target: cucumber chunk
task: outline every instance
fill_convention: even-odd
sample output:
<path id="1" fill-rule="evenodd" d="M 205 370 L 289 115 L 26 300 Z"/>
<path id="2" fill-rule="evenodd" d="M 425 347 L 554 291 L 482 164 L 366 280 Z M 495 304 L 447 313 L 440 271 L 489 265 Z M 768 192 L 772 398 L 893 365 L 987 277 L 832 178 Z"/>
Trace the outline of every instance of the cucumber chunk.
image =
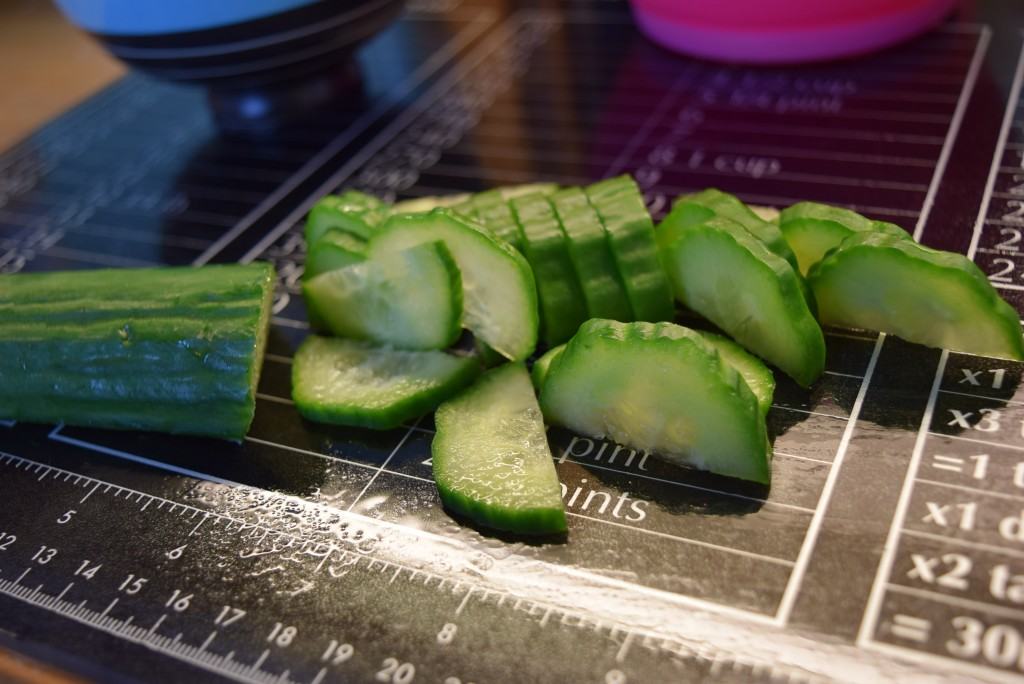
<path id="1" fill-rule="evenodd" d="M 521 254 L 486 231 L 449 210 L 441 208 L 424 214 L 397 215 L 390 218 L 379 228 L 369 243 L 369 253 L 373 259 L 379 254 L 401 250 L 426 242 L 442 241 L 451 253 L 462 275 L 464 318 L 463 325 L 489 346 L 511 360 L 527 359 L 536 346 L 539 325 L 536 288 L 530 266 Z"/>
<path id="2" fill-rule="evenodd" d="M 476 219 L 497 236 L 517 249 L 521 249 L 519 228 L 512 210 L 508 202 L 503 196 L 500 190 L 494 190 L 472 196 L 471 204 L 474 208 Z"/>
<path id="3" fill-rule="evenodd" d="M 528 534 L 549 534 L 565 532 L 567 528 L 560 485 L 546 437 L 542 416 L 525 367 L 517 362 L 486 372 L 472 387 L 439 407 L 435 416 L 436 432 L 431 449 L 434 476 L 441 499 L 448 508 L 490 528 Z"/>
<path id="4" fill-rule="evenodd" d="M 756 397 L 762 417 L 766 416 L 772 404 L 775 386 L 774 376 L 764 363 L 731 340 L 720 335 L 704 331 L 698 331 L 705 341 L 717 351 L 724 362 L 736 370 Z"/>
<path id="5" fill-rule="evenodd" d="M 568 240 L 569 255 L 586 302 L 588 316 L 623 321 L 634 319 L 625 288 L 618 273 L 613 254 L 602 223 L 581 188 L 567 188 L 550 195 L 562 228 Z"/>
<path id="6" fill-rule="evenodd" d="M 300 414 L 311 421 L 377 429 L 390 429 L 427 413 L 471 383 L 479 373 L 479 365 L 474 357 L 459 357 L 440 351 L 407 351 L 375 346 L 364 342 L 315 336 L 307 337 L 296 353 L 292 367 L 292 397 Z"/>
<path id="7" fill-rule="evenodd" d="M 569 257 L 569 249 L 565 235 L 547 198 L 541 194 L 511 199 L 510 203 L 521 232 L 521 244 L 525 255 L 535 273 L 540 304 L 541 334 L 547 346 L 553 346 L 565 341 L 575 333 L 578 327 L 587 317 L 583 294 Z"/>
<path id="8" fill-rule="evenodd" d="M 386 252 L 349 266 L 323 273 L 303 283 L 303 294 L 313 317 L 335 335 L 386 344 L 405 349 L 440 349 L 450 346 L 460 336 L 463 292 L 460 274 L 454 260 L 442 242 L 420 244 L 398 252 Z"/>
<path id="9" fill-rule="evenodd" d="M 708 319 L 750 351 L 778 367 L 804 387 L 809 386 L 824 370 L 825 348 L 823 335 L 803 295 L 800 277 L 791 266 L 738 224 L 723 218 L 713 218 L 699 224 L 674 223 L 677 214 L 675 208 L 665 220 L 678 238 L 664 248 L 663 254 L 677 299 L 684 305 Z"/>
<path id="10" fill-rule="evenodd" d="M 540 395 L 540 404 L 547 421 L 598 438 L 607 437 L 624 445 L 648 451 L 668 461 L 691 466 L 724 475 L 768 484 L 770 478 L 769 447 L 759 402 L 740 375 L 695 331 L 670 323 L 623 323 L 591 318 L 567 344 L 564 351 L 550 367 Z"/>
<path id="11" fill-rule="evenodd" d="M 980 269 L 964 255 L 930 249 L 901 237 L 872 232 L 860 232 L 850 236 L 811 269 L 808 280 L 819 300 L 821 321 L 826 324 L 887 332 L 912 342 L 956 351 L 1024 361 L 1024 344 L 1019 316 L 1011 306 L 1002 300 Z"/>
<path id="12" fill-rule="evenodd" d="M 542 388 L 551 365 L 561 354 L 565 348 L 565 344 L 563 344 L 552 348 L 534 362 L 531 372 L 531 378 L 535 387 L 539 393 Z"/>
<path id="13" fill-rule="evenodd" d="M 658 231 L 668 230 L 659 244 L 670 244 L 675 240 L 676 232 L 705 221 L 716 216 L 728 219 L 740 225 L 764 244 L 772 252 L 786 260 L 794 269 L 798 269 L 798 261 L 793 251 L 784 238 L 779 226 L 761 218 L 738 198 L 733 195 L 712 188 L 697 193 L 681 196 L 674 201 L 672 213 L 676 218 L 671 225 L 662 224 Z"/>
<path id="14" fill-rule="evenodd" d="M 635 320 L 656 321 L 671 320 L 674 316 L 671 293 L 664 269 L 660 261 L 652 222 L 639 188 L 630 176 L 621 176 L 593 184 L 584 190 L 602 222 L 609 240 L 611 250 Z"/>
<path id="15" fill-rule="evenodd" d="M 443 207 L 452 207 L 468 201 L 471 196 L 468 192 L 458 194 L 439 196 L 428 196 L 400 201 L 394 204 L 391 209 L 391 214 L 404 213 L 420 213 L 430 211 L 436 208 Z"/>
<path id="16" fill-rule="evenodd" d="M 375 228 L 384 218 L 387 212 L 386 206 L 377 199 L 364 193 L 350 190 L 340 195 L 331 195 L 321 198 L 310 210 L 305 227 L 305 237 L 307 245 L 314 245 L 328 230 L 335 229 L 344 231 L 366 240 L 371 236 Z"/>
<path id="17" fill-rule="evenodd" d="M 0 418 L 31 422 L 63 422 L 67 424 L 203 435 L 239 440 L 245 435 L 254 415 L 256 386 L 261 366 L 273 296 L 274 270 L 267 262 L 247 265 L 219 265 L 194 268 L 115 269 L 6 275 L 0 278 Z"/>
<path id="18" fill-rule="evenodd" d="M 839 245 L 846 237 L 859 232 L 880 232 L 908 240 L 913 240 L 910 234 L 894 224 L 874 221 L 850 210 L 812 202 L 801 202 L 784 209 L 781 214 L 779 224 L 783 235 L 796 255 L 800 272 L 805 275 L 829 250 Z"/>
<path id="19" fill-rule="evenodd" d="M 330 229 L 322 236 L 320 240 L 310 246 L 307 255 L 303 275 L 304 280 L 309 280 L 323 273 L 352 265 L 365 260 L 365 242 L 348 233 L 334 229 Z"/>

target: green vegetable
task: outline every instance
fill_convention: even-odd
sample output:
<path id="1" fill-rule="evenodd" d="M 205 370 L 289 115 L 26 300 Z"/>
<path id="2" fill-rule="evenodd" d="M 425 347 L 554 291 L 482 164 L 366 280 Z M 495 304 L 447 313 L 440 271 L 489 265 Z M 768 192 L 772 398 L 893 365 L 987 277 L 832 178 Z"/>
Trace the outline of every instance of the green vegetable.
<path id="1" fill-rule="evenodd" d="M 443 241 L 461 271 L 463 287 L 464 325 L 478 338 L 509 359 L 520 360 L 527 358 L 536 346 L 538 331 L 537 294 L 530 266 L 520 253 L 473 223 L 446 209 L 436 209 L 424 214 L 410 214 L 391 216 L 375 233 L 369 244 L 371 259 L 382 253 L 398 251 L 426 242 Z"/>
<path id="2" fill-rule="evenodd" d="M 598 438 L 608 438 L 633 448 L 644 449 L 666 460 L 725 475 L 767 484 L 770 478 L 769 451 L 762 413 L 757 399 L 741 376 L 696 332 L 671 323 L 621 323 L 594 318 L 584 323 L 549 369 L 541 391 L 540 404 L 547 421 Z"/>
<path id="3" fill-rule="evenodd" d="M 426 212 L 441 207 L 452 207 L 467 202 L 472 196 L 468 193 L 457 194 L 441 196 L 428 196 L 405 200 L 395 203 L 391 209 L 391 214 L 404 213 L 417 213 Z"/>
<path id="4" fill-rule="evenodd" d="M 313 278 L 320 274 L 355 264 L 365 260 L 365 248 L 366 242 L 346 232 L 335 229 L 330 229 L 315 243 L 310 246 L 307 255 L 303 275 L 304 281 Z"/>
<path id="5" fill-rule="evenodd" d="M 512 210 L 508 202 L 502 195 L 500 190 L 494 190 L 474 195 L 471 201 L 476 217 L 484 226 L 498 237 L 516 248 L 520 248 L 520 237 L 519 228 Z"/>
<path id="6" fill-rule="evenodd" d="M 0 418 L 31 422 L 63 422 L 67 424 L 205 435 L 237 440 L 243 438 L 254 415 L 255 393 L 268 328 L 274 278 L 273 268 L 265 263 L 184 268 L 128 269 L 0 275 Z"/>
<path id="7" fill-rule="evenodd" d="M 568 240 L 569 255 L 586 303 L 588 316 L 624 321 L 634 320 L 625 288 L 618 273 L 613 254 L 602 223 L 581 188 L 566 188 L 550 196 L 556 210 L 559 222 Z"/>
<path id="8" fill-rule="evenodd" d="M 585 188 L 588 198 L 602 221 L 608 237 L 619 275 L 626 291 L 634 319 L 649 321 L 671 320 L 674 316 L 671 292 L 658 253 L 652 222 L 641 193 L 633 179 L 627 175 L 602 181 Z"/>
<path id="9" fill-rule="evenodd" d="M 551 365 L 557 357 L 561 355 L 565 348 L 565 344 L 550 348 L 546 353 L 536 360 L 531 371 L 531 377 L 534 385 L 538 392 L 542 389 L 544 383 Z"/>
<path id="10" fill-rule="evenodd" d="M 474 357 L 459 357 L 440 351 L 407 351 L 375 346 L 354 340 L 310 336 L 301 345 L 292 363 L 292 397 L 301 415 L 312 421 L 378 429 L 389 429 L 425 414 L 472 382 L 479 373 L 479 365 Z"/>
<path id="11" fill-rule="evenodd" d="M 303 293 L 312 318 L 320 322 L 335 335 L 386 344 L 405 349 L 441 349 L 449 346 L 458 339 L 461 329 L 463 291 L 460 273 L 451 255 L 442 242 L 420 244 L 401 251 L 376 254 L 373 258 L 324 273 L 303 282 Z"/>
<path id="12" fill-rule="evenodd" d="M 775 365 L 803 386 L 809 386 L 824 370 L 825 348 L 823 335 L 808 306 L 802 291 L 800 277 L 786 261 L 769 250 L 741 226 L 727 219 L 713 218 L 698 224 L 680 221 L 677 209 L 673 209 L 659 229 L 673 232 L 678 238 L 663 248 L 663 255 L 676 296 L 681 303 L 708 319 L 747 349 Z M 680 205 L 679 213 L 687 211 L 686 205 Z"/>
<path id="13" fill-rule="evenodd" d="M 560 485 L 547 441 L 542 417 L 525 367 L 517 362 L 486 372 L 472 387 L 439 407 L 435 416 L 436 432 L 432 445 L 433 472 L 441 499 L 448 508 L 490 528 L 529 534 L 563 533 L 567 528 Z"/>
<path id="14" fill-rule="evenodd" d="M 835 247 L 852 234 L 862 232 L 879 232 L 903 239 L 914 240 L 907 232 L 894 224 L 874 221 L 850 210 L 812 202 L 801 202 L 784 209 L 780 216 L 780 227 L 783 235 L 796 255 L 801 273 L 806 275 L 810 268 L 822 258 L 826 252 Z"/>
<path id="15" fill-rule="evenodd" d="M 521 232 L 521 246 L 535 274 L 540 303 L 541 335 L 548 346 L 557 345 L 572 336 L 578 327 L 587 317 L 582 291 L 570 261 L 567 241 L 548 198 L 542 195 L 531 195 L 512 199 L 510 203 Z"/>
<path id="16" fill-rule="evenodd" d="M 901 237 L 874 232 L 859 232 L 850 236 L 811 269 L 807 279 L 819 300 L 821 322 L 826 324 L 880 331 L 896 335 L 911 342 L 969 353 L 1024 361 L 1021 324 L 1017 312 L 1000 297 L 980 269 L 964 255 L 930 249 Z"/>
<path id="17" fill-rule="evenodd" d="M 387 208 L 380 200 L 361 192 L 351 190 L 337 196 L 333 195 L 326 196 L 317 202 L 310 211 L 305 227 L 305 237 L 307 245 L 312 246 L 329 230 L 333 229 L 345 231 L 365 240 L 369 239 L 375 228 L 385 217 Z"/>
<path id="18" fill-rule="evenodd" d="M 704 331 L 697 331 L 709 345 L 717 351 L 723 361 L 736 370 L 756 397 L 762 417 L 766 416 L 772 404 L 775 386 L 774 376 L 768 368 L 757 358 L 750 354 L 739 345 L 729 339 L 722 336 Z"/>

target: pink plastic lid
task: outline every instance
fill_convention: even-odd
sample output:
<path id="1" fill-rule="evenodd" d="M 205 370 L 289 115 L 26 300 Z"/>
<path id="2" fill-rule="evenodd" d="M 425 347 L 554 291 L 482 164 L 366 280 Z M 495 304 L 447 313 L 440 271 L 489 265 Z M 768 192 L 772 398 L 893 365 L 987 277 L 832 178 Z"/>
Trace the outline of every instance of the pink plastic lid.
<path id="1" fill-rule="evenodd" d="M 935 26 L 952 10 L 955 0 L 716 0 L 712 2 L 682 2 L 678 0 L 631 0 L 636 22 L 648 37 L 669 49 L 701 57 L 734 62 L 785 63 L 828 59 L 870 52 L 908 39 Z"/>

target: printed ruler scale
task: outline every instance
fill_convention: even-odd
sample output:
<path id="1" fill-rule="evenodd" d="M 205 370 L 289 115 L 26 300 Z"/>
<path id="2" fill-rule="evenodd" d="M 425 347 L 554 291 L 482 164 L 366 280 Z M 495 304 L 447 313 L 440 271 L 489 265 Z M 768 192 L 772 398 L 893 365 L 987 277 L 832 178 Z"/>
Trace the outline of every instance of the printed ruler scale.
<path id="1" fill-rule="evenodd" d="M 341 187 L 356 187 L 386 198 L 469 191 L 538 179 L 574 184 L 625 171 L 635 173 L 657 215 L 680 193 L 714 184 L 755 203 L 782 205 L 806 198 L 848 206 L 915 231 L 925 243 L 970 253 L 1014 303 L 1015 211 L 1022 75 L 1016 61 L 1024 46 L 1017 26 L 979 4 L 982 24 L 951 23 L 912 43 L 863 60 L 787 69 L 720 67 L 671 56 L 635 35 L 623 7 L 582 5 L 501 14 L 485 5 L 423 2 L 366 48 L 363 102 L 280 131 L 276 138 L 242 144 L 218 136 L 195 93 L 132 76 L 71 112 L 0 158 L 0 268 L 7 271 L 268 259 L 281 275 L 253 429 L 242 445 L 67 427 L 0 424 L 0 642 L 94 678 L 305 683 L 337 682 L 639 681 L 901 681 L 916 675 L 1018 682 L 1024 669 L 1024 413 L 1020 365 L 925 349 L 876 335 L 830 331 L 827 372 L 810 393 L 781 378 L 769 420 L 775 448 L 771 489 L 665 465 L 647 453 L 553 429 L 549 434 L 571 526 L 567 544 L 486 536 L 451 519 L 440 506 L 430 476 L 431 418 L 387 432 L 336 429 L 302 422 L 289 402 L 290 358 L 308 329 L 297 285 L 304 259 L 300 222 L 314 200 Z M 400 78 L 376 71 L 397 43 L 414 47 Z"/>

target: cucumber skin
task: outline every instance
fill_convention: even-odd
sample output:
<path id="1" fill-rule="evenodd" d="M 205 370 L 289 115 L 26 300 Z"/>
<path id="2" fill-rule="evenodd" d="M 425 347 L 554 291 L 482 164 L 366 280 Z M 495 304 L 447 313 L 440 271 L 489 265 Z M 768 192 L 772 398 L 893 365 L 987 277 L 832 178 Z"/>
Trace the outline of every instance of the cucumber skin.
<path id="1" fill-rule="evenodd" d="M 321 239 L 326 232 L 331 229 L 342 230 L 366 241 L 373 235 L 374 229 L 385 217 L 385 208 L 383 203 L 369 195 L 355 191 L 348 191 L 339 196 L 329 195 L 321 198 L 311 209 L 307 218 L 304 231 L 307 246 L 311 246 Z"/>
<path id="2" fill-rule="evenodd" d="M 565 350 L 565 343 L 551 349 L 535 361 L 531 373 L 531 379 L 537 392 L 541 391 L 551 366 Z"/>
<path id="3" fill-rule="evenodd" d="M 447 450 L 446 441 L 447 422 L 458 421 L 460 410 L 458 404 L 472 398 L 474 389 L 481 385 L 500 381 L 504 375 L 511 373 L 526 373 L 525 367 L 521 362 L 508 364 L 488 371 L 472 386 L 463 393 L 438 407 L 435 417 L 436 431 L 431 447 L 434 476 L 440 497 L 446 507 L 489 528 L 522 534 L 559 534 L 567 531 L 567 523 L 564 508 L 534 508 L 522 510 L 497 509 L 493 506 L 476 501 L 449 487 L 442 472 Z"/>
<path id="4" fill-rule="evenodd" d="M 123 269 L 0 276 L 0 378 L 0 416 L 12 420 L 189 434 L 241 440 L 247 432 L 255 411 L 255 394 L 269 322 L 275 275 L 270 263 L 220 265 L 195 268 Z"/>
<path id="5" fill-rule="evenodd" d="M 775 386 L 775 381 L 771 372 L 762 361 L 748 352 L 739 344 L 723 336 L 701 330 L 698 332 L 710 346 L 714 347 L 724 362 L 732 366 L 744 380 L 756 398 L 763 417 L 766 416 L 772 405 Z"/>
<path id="6" fill-rule="evenodd" d="M 812 288 L 820 289 L 835 269 L 839 267 L 844 259 L 861 250 L 883 250 L 894 255 L 900 255 L 926 268 L 944 269 L 950 278 L 955 278 L 982 299 L 981 306 L 989 308 L 1005 335 L 1005 351 L 997 356 L 1024 362 L 1024 340 L 1019 313 L 1000 297 L 994 287 L 977 265 L 962 254 L 931 249 L 897 235 L 874 232 L 853 233 L 812 267 L 808 275 L 808 281 Z M 833 318 L 827 308 L 820 313 L 823 323 L 849 328 L 852 323 Z M 967 353 L 982 353 L 971 349 L 950 349 Z M 923 343 L 909 337 L 904 337 L 907 341 Z M 903 336 L 895 330 L 888 330 L 893 334 Z"/>

